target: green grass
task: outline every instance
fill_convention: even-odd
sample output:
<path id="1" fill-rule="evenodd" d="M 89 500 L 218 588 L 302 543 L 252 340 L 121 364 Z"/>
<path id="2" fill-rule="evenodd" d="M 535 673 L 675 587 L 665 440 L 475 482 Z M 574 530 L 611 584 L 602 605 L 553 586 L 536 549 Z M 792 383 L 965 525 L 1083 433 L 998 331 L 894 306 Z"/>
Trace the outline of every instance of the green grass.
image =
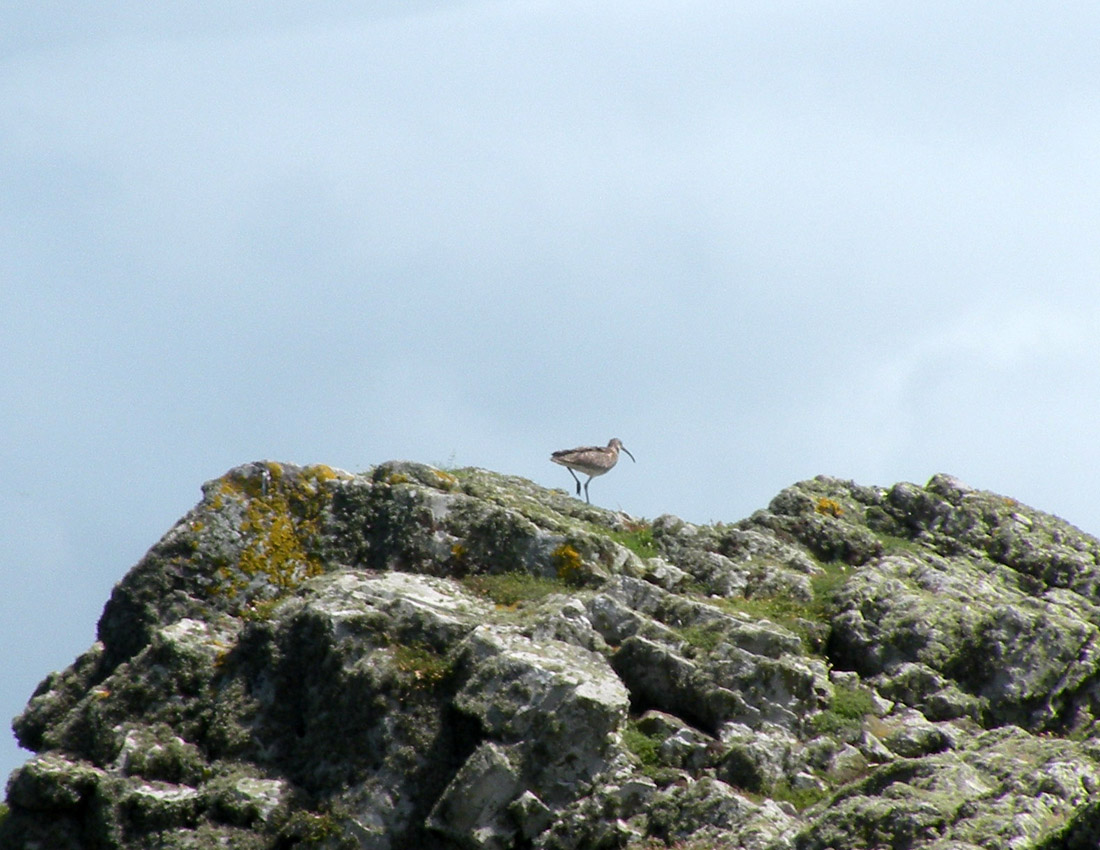
<path id="1" fill-rule="evenodd" d="M 495 575 L 485 574 L 467 576 L 460 580 L 464 587 L 476 594 L 489 599 L 499 606 L 514 608 L 530 602 L 537 602 L 552 594 L 568 592 L 566 584 L 562 580 L 542 577 L 520 572 L 509 572 Z"/>
<path id="2" fill-rule="evenodd" d="M 775 596 L 762 596 L 764 597 L 708 599 L 708 602 L 726 610 L 745 614 L 756 619 L 766 619 L 797 633 L 799 619 L 812 619 L 813 610 L 811 605 L 789 597 Z"/>
<path id="3" fill-rule="evenodd" d="M 862 687 L 847 687 L 839 686 L 834 689 L 833 700 L 828 708 L 811 719 L 812 725 L 816 733 L 840 736 L 858 733 L 862 727 L 864 717 L 875 712 L 874 704 L 871 693 Z"/>
<path id="4" fill-rule="evenodd" d="M 657 556 L 658 548 L 654 539 L 652 528 L 648 523 L 642 522 L 633 525 L 624 531 L 611 531 L 607 533 L 611 539 L 629 549 L 641 558 L 645 559 Z"/>
<path id="5" fill-rule="evenodd" d="M 711 652 L 725 639 L 725 631 L 719 623 L 699 623 L 676 630 L 689 645 L 704 652 Z"/>
<path id="6" fill-rule="evenodd" d="M 622 741 L 627 750 L 633 754 L 644 768 L 655 768 L 658 764 L 658 750 L 661 743 L 660 738 L 646 734 L 639 729 L 634 721 L 629 721 L 622 731 Z"/>
<path id="7" fill-rule="evenodd" d="M 861 719 L 866 715 L 875 712 L 874 703 L 871 692 L 861 687 L 852 688 L 839 686 L 834 689 L 834 694 L 831 709 L 838 714 L 846 718 Z"/>
<path id="8" fill-rule="evenodd" d="M 828 789 L 810 788 L 793 788 L 787 781 L 780 781 L 771 786 L 766 792 L 766 796 L 778 802 L 788 802 L 800 811 L 818 802 L 829 794 Z"/>
<path id="9" fill-rule="evenodd" d="M 846 565 L 834 562 L 822 565 L 822 572 L 811 577 L 811 585 L 814 595 L 812 610 L 815 616 L 810 619 L 826 620 L 833 608 L 836 596 L 847 581 L 850 575 L 850 570 Z"/>
<path id="10" fill-rule="evenodd" d="M 849 569 L 843 564 L 822 564 L 822 572 L 811 577 L 813 600 L 805 601 L 782 595 L 713 599 L 705 600 L 727 611 L 745 614 L 755 619 L 768 620 L 799 636 L 805 647 L 814 647 L 819 641 L 819 636 L 814 634 L 813 623 L 827 624 L 835 606 L 835 597 L 850 575 Z"/>

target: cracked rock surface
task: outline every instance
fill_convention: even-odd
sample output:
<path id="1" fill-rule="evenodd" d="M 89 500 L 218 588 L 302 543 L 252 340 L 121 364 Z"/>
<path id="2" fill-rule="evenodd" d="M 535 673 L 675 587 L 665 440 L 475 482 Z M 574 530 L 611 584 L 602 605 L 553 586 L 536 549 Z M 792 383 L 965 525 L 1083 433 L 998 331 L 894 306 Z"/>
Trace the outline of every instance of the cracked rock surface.
<path id="1" fill-rule="evenodd" d="M 202 498 L 116 586 L 99 622 L 98 640 L 66 670 L 47 675 L 12 728 L 33 756 L 10 776 L 0 834 L 3 848 L 369 848 L 373 850 L 549 850 L 750 848 L 756 850 L 1028 848 L 1054 850 L 1093 846 L 1100 831 L 1100 542 L 1056 518 L 945 476 L 881 489 L 823 477 L 789 487 L 749 519 L 701 527 L 667 515 L 648 522 L 609 512 L 521 479 L 475 469 L 446 471 L 401 461 L 359 473 L 265 462 L 243 465 L 204 485 Z"/>

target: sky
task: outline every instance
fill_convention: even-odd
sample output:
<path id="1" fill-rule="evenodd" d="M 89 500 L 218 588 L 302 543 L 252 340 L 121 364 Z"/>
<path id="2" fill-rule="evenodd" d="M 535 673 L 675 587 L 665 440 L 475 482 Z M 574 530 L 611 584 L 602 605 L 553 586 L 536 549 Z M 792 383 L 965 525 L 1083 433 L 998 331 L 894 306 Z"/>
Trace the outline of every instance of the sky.
<path id="1" fill-rule="evenodd" d="M 371 3 L 146 3 L 7 0 L 0 9 L 0 476 L 0 718 L 19 714 L 38 682 L 89 648 L 110 589 L 200 496 L 200 484 L 250 460 L 327 464 L 355 472 L 390 459 L 487 468 L 571 490 L 569 472 L 548 462 L 550 451 L 620 438 L 633 455 L 590 487 L 594 503 L 645 518 L 670 513 L 694 522 L 735 521 L 766 505 L 782 488 L 821 473 L 881 486 L 949 473 L 1100 533 L 1100 344 L 1100 6 L 1094 3 L 800 2 L 377 0 Z M 0 779 L 31 755 L 0 733 Z"/>

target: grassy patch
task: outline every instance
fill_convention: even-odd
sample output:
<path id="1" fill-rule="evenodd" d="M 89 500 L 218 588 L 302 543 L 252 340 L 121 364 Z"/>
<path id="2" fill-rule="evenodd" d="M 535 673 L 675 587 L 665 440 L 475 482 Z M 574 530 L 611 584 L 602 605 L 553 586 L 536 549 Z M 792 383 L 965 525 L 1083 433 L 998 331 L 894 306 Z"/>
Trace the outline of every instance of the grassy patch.
<path id="1" fill-rule="evenodd" d="M 627 548 L 643 559 L 655 557 L 658 553 L 658 548 L 654 539 L 652 528 L 649 522 L 630 523 L 625 530 L 608 532 L 608 537 Z"/>
<path id="2" fill-rule="evenodd" d="M 834 691 L 834 697 L 830 708 L 840 715 L 847 718 L 860 719 L 868 714 L 874 713 L 875 708 L 871 692 L 861 687 L 836 687 Z"/>
<path id="3" fill-rule="evenodd" d="M 487 574 L 466 576 L 460 580 L 464 587 L 476 594 L 489 599 L 499 606 L 509 608 L 516 608 L 526 603 L 537 602 L 552 594 L 567 592 L 568 588 L 562 581 L 519 572 L 509 572 L 495 575 Z"/>
<path id="4" fill-rule="evenodd" d="M 816 733 L 843 736 L 857 733 L 861 730 L 864 718 L 874 712 L 874 703 L 871 693 L 863 687 L 847 687 L 839 686 L 834 689 L 833 699 L 828 709 L 812 718 L 812 726 Z"/>
<path id="5" fill-rule="evenodd" d="M 915 540 L 879 532 L 878 537 L 883 546 L 884 553 L 888 555 L 910 554 L 920 556 L 924 555 L 929 551 L 927 546 Z"/>
<path id="6" fill-rule="evenodd" d="M 847 581 L 851 573 L 849 566 L 836 562 L 822 564 L 822 572 L 810 577 L 811 585 L 814 595 L 814 600 L 812 604 L 812 611 L 814 616 L 810 619 L 825 620 L 832 612 L 837 594 Z"/>
<path id="7" fill-rule="evenodd" d="M 789 597 L 775 596 L 761 596 L 763 597 L 708 599 L 708 602 L 728 611 L 742 613 L 754 618 L 768 620 L 799 634 L 800 630 L 799 620 L 812 618 L 813 611 L 809 604 Z"/>
<path id="8" fill-rule="evenodd" d="M 627 722 L 622 732 L 622 742 L 626 750 L 631 753 L 640 765 L 642 774 L 650 778 L 660 787 L 665 787 L 676 781 L 682 774 L 677 770 L 661 763 L 658 751 L 663 740 L 659 735 L 648 734 L 639 728 L 638 721 L 632 719 Z"/>
<path id="9" fill-rule="evenodd" d="M 692 625 L 676 630 L 688 645 L 704 652 L 711 652 L 723 641 L 726 636 L 721 624 L 712 622 Z"/>
<path id="10" fill-rule="evenodd" d="M 254 600 L 242 608 L 239 613 L 239 617 L 243 620 L 250 622 L 263 622 L 271 619 L 276 608 L 283 600 L 282 598 Z"/>
<path id="11" fill-rule="evenodd" d="M 785 781 L 780 781 L 771 786 L 767 791 L 765 795 L 778 802 L 788 802 L 800 811 L 825 798 L 829 793 L 828 789 L 814 787 L 800 788 L 795 788 Z"/>
<path id="12" fill-rule="evenodd" d="M 652 769 L 658 767 L 658 751 L 661 741 L 659 737 L 647 734 L 639 729 L 635 721 L 628 721 L 622 732 L 622 741 L 627 750 L 635 756 L 644 769 L 647 768 Z"/>
<path id="13" fill-rule="evenodd" d="M 822 572 L 810 578 L 814 599 L 806 601 L 782 595 L 713 599 L 706 601 L 728 611 L 745 614 L 755 619 L 768 620 L 799 636 L 805 646 L 812 651 L 823 641 L 823 632 L 818 624 L 827 624 L 833 612 L 836 595 L 849 577 L 849 568 L 839 563 L 822 564 Z"/>

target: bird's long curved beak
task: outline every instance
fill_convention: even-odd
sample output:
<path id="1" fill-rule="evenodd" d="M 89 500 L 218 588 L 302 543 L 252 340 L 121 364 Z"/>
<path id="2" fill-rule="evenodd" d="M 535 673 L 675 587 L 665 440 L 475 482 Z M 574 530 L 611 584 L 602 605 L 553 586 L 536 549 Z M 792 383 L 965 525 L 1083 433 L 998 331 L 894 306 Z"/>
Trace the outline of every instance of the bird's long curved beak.
<path id="1" fill-rule="evenodd" d="M 636 462 L 635 458 L 634 457 L 625 447 L 620 445 L 620 447 L 629 457 L 630 455 L 632 462 Z"/>

